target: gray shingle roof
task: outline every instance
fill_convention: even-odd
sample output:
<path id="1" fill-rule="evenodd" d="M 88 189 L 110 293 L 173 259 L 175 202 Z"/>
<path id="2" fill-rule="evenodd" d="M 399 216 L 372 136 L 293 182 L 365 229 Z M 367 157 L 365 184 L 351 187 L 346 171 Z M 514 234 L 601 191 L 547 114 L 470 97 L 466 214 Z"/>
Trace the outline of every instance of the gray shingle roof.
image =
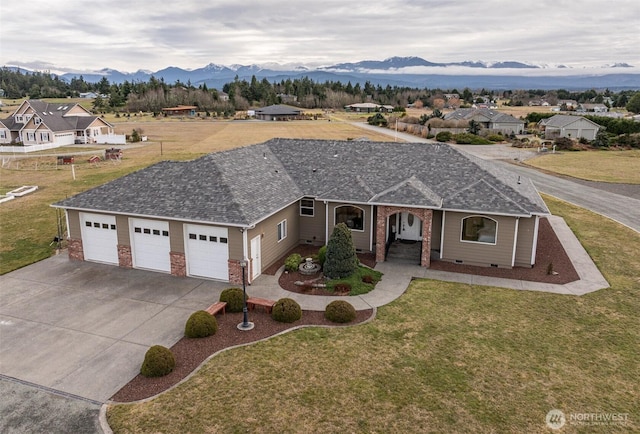
<path id="1" fill-rule="evenodd" d="M 264 143 L 211 154 L 189 162 L 162 162 L 57 203 L 58 207 L 240 225 L 253 224 L 305 196 L 331 201 L 381 204 L 526 216 L 549 213 L 532 182 L 490 162 L 477 158 L 444 144 L 396 143 L 289 139 L 273 139 Z"/>
<path id="2" fill-rule="evenodd" d="M 582 120 L 586 121 L 590 123 L 595 127 L 599 127 L 601 126 L 592 121 L 588 119 L 581 116 L 567 115 L 555 115 L 551 117 L 546 119 L 545 118 L 543 125 L 545 126 L 561 128 Z"/>

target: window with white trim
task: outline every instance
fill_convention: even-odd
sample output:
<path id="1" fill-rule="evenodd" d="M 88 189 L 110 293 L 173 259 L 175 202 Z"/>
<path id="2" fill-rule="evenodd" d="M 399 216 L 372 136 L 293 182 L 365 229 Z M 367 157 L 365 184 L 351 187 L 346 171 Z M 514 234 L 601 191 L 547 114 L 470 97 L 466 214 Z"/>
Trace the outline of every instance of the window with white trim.
<path id="1" fill-rule="evenodd" d="M 462 222 L 461 241 L 468 242 L 472 242 L 496 245 L 497 233 L 497 221 L 487 217 L 479 216 L 470 216 L 463 219 Z"/>
<path id="2" fill-rule="evenodd" d="M 358 207 L 354 206 L 346 205 L 335 207 L 335 213 L 334 224 L 345 223 L 349 229 L 357 231 L 364 231 L 364 210 Z"/>
<path id="3" fill-rule="evenodd" d="M 300 204 L 300 215 L 302 216 L 306 216 L 313 217 L 314 215 L 314 200 L 312 199 L 301 199 Z"/>
<path id="4" fill-rule="evenodd" d="M 286 238 L 287 234 L 287 221 L 286 219 L 277 224 L 277 241 L 279 242 Z"/>
<path id="5" fill-rule="evenodd" d="M 27 135 L 27 140 L 30 141 L 35 141 L 35 133 L 33 132 L 28 132 Z"/>

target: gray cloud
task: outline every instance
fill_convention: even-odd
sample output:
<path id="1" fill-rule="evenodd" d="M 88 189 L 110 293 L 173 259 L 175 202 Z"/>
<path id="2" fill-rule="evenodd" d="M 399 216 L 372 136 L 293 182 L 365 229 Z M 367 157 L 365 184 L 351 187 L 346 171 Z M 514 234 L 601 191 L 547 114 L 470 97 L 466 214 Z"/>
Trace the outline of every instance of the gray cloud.
<path id="1" fill-rule="evenodd" d="M 72 0 L 34 0 L 27 2 L 3 1 L 2 14 L 0 64 L 34 62 L 52 65 L 66 65 L 81 69 L 97 69 L 107 66 L 127 71 L 141 69 L 159 69 L 169 65 L 196 68 L 211 62 L 225 64 L 241 63 L 290 62 L 322 64 L 415 55 L 436 62 L 472 60 L 509 60 L 567 64 L 574 66 L 596 66 L 613 62 L 626 62 L 640 67 L 640 38 L 637 31 L 640 26 L 640 7 L 637 0 L 617 0 L 612 4 L 594 0 L 539 0 L 535 2 L 519 2 L 500 0 L 471 1 L 391 0 L 363 5 L 345 1 L 297 2 L 278 0 L 256 2 L 218 1 L 213 4 L 188 0 L 165 6 L 156 1 L 144 0 L 133 1 L 112 0 L 101 3 L 99 7 L 87 7 L 86 3 Z"/>

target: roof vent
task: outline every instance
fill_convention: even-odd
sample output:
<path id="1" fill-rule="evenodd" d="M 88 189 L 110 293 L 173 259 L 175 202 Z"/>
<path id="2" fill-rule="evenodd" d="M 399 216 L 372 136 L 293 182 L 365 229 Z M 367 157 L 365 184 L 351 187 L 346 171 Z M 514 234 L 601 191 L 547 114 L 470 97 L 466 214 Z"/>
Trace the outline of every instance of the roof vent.
<path id="1" fill-rule="evenodd" d="M 517 184 L 520 185 L 521 183 L 521 179 L 520 174 L 518 177 Z"/>
<path id="2" fill-rule="evenodd" d="M 317 170 L 316 168 L 313 168 L 312 171 L 313 172 L 315 173 Z"/>
<path id="3" fill-rule="evenodd" d="M 338 152 L 334 153 L 333 157 L 336 158 L 338 157 L 338 153 L 336 153 Z"/>
<path id="4" fill-rule="evenodd" d="M 265 159 L 267 159 L 266 154 L 267 153 L 263 153 L 263 159 L 267 160 Z"/>

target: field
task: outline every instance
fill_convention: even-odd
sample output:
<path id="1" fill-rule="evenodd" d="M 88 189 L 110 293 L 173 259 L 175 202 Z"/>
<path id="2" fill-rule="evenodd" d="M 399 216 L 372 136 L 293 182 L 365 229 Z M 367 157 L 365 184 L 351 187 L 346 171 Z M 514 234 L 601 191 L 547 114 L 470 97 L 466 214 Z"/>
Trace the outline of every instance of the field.
<path id="1" fill-rule="evenodd" d="M 577 178 L 596 181 L 620 183 L 640 184 L 640 150 L 616 151 L 599 151 L 565 152 L 540 156 L 526 161 L 528 165 L 542 169 Z"/>
<path id="2" fill-rule="evenodd" d="M 58 216 L 50 204 L 162 160 L 186 160 L 196 158 L 207 153 L 262 142 L 274 137 L 293 138 L 309 138 L 346 139 L 367 136 L 370 140 L 389 141 L 388 136 L 363 130 L 347 122 L 330 121 L 262 122 L 255 121 L 167 120 L 153 120 L 147 116 L 133 121 L 116 118 L 115 127 L 117 133 L 130 133 L 135 128 L 141 129 L 150 140 L 137 147 L 124 150 L 124 158 L 119 162 L 103 162 L 97 165 L 90 164 L 86 161 L 91 155 L 92 148 L 96 155 L 102 155 L 104 147 L 67 147 L 22 158 L 18 161 L 9 161 L 0 171 L 0 192 L 5 192 L 24 185 L 36 185 L 40 188 L 35 193 L 4 203 L 0 205 L 0 233 L 2 240 L 0 247 L 0 275 L 50 256 L 57 246 L 51 244 L 57 233 Z M 72 178 L 71 166 L 57 166 L 54 154 L 71 155 L 75 152 L 86 152 L 89 148 L 89 154 L 76 157 L 75 171 L 76 179 Z M 6 160 L 12 157 L 5 154 L 0 157 Z"/>
<path id="3" fill-rule="evenodd" d="M 375 321 L 350 328 L 305 328 L 251 346 L 227 351 L 213 358 L 187 382 L 146 403 L 109 406 L 108 420 L 115 433 L 192 432 L 278 432 L 286 433 L 367 432 L 549 432 L 544 419 L 550 409 L 561 409 L 566 415 L 588 413 L 613 413 L 626 415 L 626 424 L 602 427 L 567 425 L 561 432 L 638 432 L 640 428 L 640 397 L 637 392 L 638 364 L 640 295 L 640 235 L 605 218 L 569 204 L 544 197 L 554 214 L 564 216 L 609 282 L 612 288 L 579 297 L 502 289 L 415 279 L 404 296 L 379 309 Z"/>

